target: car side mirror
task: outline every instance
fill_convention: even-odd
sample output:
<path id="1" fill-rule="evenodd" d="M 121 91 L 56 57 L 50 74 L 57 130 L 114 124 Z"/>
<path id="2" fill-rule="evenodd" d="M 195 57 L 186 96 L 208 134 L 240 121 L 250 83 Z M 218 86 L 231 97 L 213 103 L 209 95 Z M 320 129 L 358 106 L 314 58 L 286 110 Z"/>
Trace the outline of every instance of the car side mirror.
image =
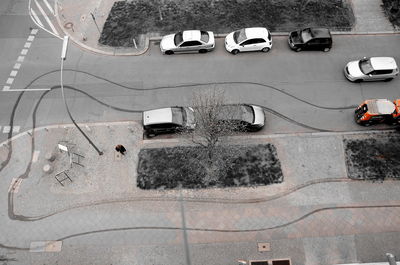
<path id="1" fill-rule="evenodd" d="M 363 59 L 367 59 L 368 58 L 364 56 Z"/>
<path id="2" fill-rule="evenodd" d="M 372 77 L 372 74 L 367 75 L 370 77 Z"/>

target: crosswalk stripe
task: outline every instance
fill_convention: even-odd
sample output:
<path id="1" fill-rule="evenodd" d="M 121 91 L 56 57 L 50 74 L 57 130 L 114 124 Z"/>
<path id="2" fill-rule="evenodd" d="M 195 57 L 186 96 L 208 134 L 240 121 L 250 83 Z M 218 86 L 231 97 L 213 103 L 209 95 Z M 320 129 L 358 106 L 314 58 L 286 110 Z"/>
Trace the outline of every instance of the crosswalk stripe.
<path id="1" fill-rule="evenodd" d="M 52 14 L 54 15 L 54 11 L 50 4 L 49 4 L 47 0 L 43 0 L 45 4 Z"/>
<path id="2" fill-rule="evenodd" d="M 3 86 L 3 91 L 9 91 L 10 90 L 10 86 Z M 1 128 L 1 127 L 0 126 L 0 128 Z"/>
<path id="3" fill-rule="evenodd" d="M 38 8 L 40 12 L 41 12 L 49 26 L 50 26 L 52 30 L 55 35 L 59 35 L 53 24 L 51 22 L 49 18 L 41 6 L 38 2 L 39 1 L 35 0 L 36 5 Z"/>
<path id="4" fill-rule="evenodd" d="M 11 127 L 9 126 L 4 126 L 3 129 L 3 133 L 9 133 L 11 129 Z"/>
<path id="5" fill-rule="evenodd" d="M 18 73 L 18 71 L 14 70 L 12 70 L 10 74 L 11 77 L 16 77 L 16 76 Z"/>
<path id="6" fill-rule="evenodd" d="M 31 35 L 36 35 L 38 33 L 38 29 L 32 29 L 31 31 Z"/>
<path id="7" fill-rule="evenodd" d="M 44 27 L 43 24 L 34 10 L 31 8 L 31 12 L 36 22 L 42 27 Z"/>

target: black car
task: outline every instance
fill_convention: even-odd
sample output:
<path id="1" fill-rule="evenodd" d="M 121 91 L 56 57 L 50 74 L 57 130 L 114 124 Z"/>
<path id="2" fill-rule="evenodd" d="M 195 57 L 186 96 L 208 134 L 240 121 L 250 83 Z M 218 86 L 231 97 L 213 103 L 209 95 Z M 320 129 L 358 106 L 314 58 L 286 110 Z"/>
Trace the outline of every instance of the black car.
<path id="1" fill-rule="evenodd" d="M 288 40 L 289 46 L 292 50 L 298 52 L 302 50 L 322 50 L 326 52 L 330 50 L 332 46 L 332 37 L 329 29 L 325 28 L 307 28 L 291 32 L 290 32 Z"/>

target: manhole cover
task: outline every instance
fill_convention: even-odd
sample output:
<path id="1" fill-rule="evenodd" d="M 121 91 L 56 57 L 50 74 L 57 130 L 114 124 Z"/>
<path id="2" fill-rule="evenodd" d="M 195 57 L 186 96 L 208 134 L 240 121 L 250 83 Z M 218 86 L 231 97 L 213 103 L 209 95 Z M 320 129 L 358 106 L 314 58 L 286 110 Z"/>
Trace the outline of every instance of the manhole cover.
<path id="1" fill-rule="evenodd" d="M 261 252 L 268 251 L 272 250 L 270 248 L 270 243 L 258 243 L 258 251 Z"/>

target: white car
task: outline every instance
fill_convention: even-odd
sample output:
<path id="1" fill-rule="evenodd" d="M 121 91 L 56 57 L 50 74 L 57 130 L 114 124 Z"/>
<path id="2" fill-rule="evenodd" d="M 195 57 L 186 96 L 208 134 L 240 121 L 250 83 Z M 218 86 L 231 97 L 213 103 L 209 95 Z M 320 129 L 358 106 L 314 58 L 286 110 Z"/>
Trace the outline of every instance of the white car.
<path id="1" fill-rule="evenodd" d="M 260 27 L 256 27 L 252 28 L 245 28 L 231 33 L 226 36 L 225 41 L 225 47 L 227 51 L 235 55 L 240 52 L 253 51 L 258 51 L 267 52 L 271 49 L 272 45 L 272 40 L 270 32 L 266 28 Z"/>
<path id="2" fill-rule="evenodd" d="M 395 59 L 391 57 L 372 57 L 368 58 L 364 57 L 363 59 L 349 62 L 344 69 L 344 73 L 347 79 L 352 82 L 371 81 L 380 80 L 389 81 L 398 75 L 399 71 Z"/>
<path id="3" fill-rule="evenodd" d="M 160 48 L 162 53 L 169 55 L 176 53 L 183 52 L 181 53 L 195 52 L 204 53 L 213 50 L 215 47 L 215 42 L 214 33 L 210 31 L 192 30 L 186 30 L 175 34 L 167 35 L 163 37 L 160 43 Z"/>

